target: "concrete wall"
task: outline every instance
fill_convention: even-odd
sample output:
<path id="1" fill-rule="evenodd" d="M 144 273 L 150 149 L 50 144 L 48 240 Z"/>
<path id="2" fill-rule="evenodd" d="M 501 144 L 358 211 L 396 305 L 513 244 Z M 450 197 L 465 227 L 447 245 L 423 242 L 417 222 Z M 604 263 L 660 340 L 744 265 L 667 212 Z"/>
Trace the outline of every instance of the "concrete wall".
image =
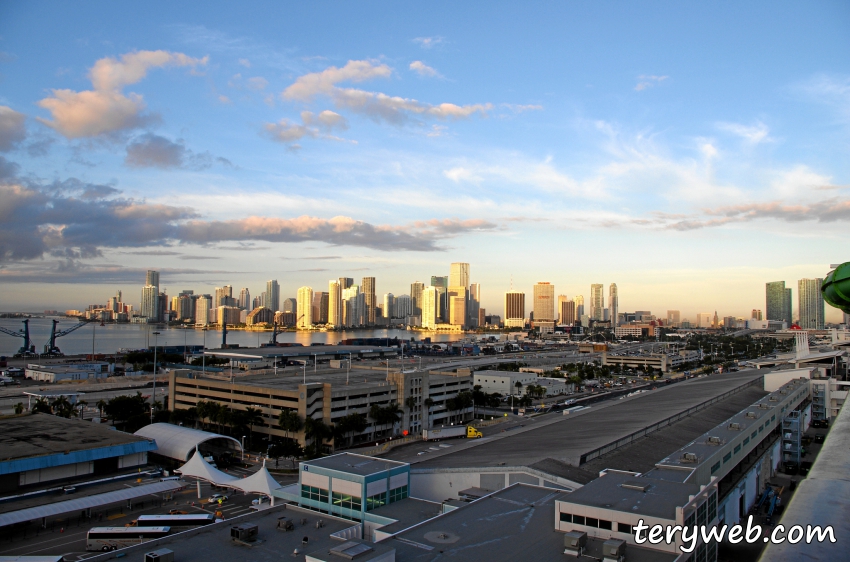
<path id="1" fill-rule="evenodd" d="M 432 470 L 410 470 L 410 496 L 435 502 L 441 502 L 452 499 L 458 499 L 458 492 L 475 487 L 495 491 L 519 482 L 546 487 L 571 491 L 580 487 L 580 484 L 561 478 L 519 467 L 506 467 L 500 470 L 483 468 Z"/>
<path id="2" fill-rule="evenodd" d="M 810 380 L 812 369 L 808 368 L 802 369 L 795 369 L 776 371 L 764 375 L 764 390 L 768 392 L 774 392 L 793 379 L 806 378 Z"/>
<path id="3" fill-rule="evenodd" d="M 63 479 L 67 479 L 94 473 L 94 462 L 83 462 L 73 464 L 33 470 L 19 473 L 19 485 L 22 486 Z"/>

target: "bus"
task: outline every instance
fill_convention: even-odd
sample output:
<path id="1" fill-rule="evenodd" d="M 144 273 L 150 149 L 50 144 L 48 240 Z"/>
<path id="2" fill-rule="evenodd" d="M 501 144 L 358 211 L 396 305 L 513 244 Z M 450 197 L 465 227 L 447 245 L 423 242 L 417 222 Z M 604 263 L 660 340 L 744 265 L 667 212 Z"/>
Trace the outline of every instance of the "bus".
<path id="1" fill-rule="evenodd" d="M 170 533 L 170 527 L 146 527 L 142 528 L 132 527 L 96 527 L 88 530 L 86 551 L 108 551 L 135 545 L 164 537 Z"/>
<path id="2" fill-rule="evenodd" d="M 181 530 L 211 524 L 216 522 L 216 517 L 212 514 L 205 513 L 203 514 L 184 514 L 162 515 L 141 515 L 126 526 L 129 527 L 169 527 L 173 530 L 177 529 Z"/>

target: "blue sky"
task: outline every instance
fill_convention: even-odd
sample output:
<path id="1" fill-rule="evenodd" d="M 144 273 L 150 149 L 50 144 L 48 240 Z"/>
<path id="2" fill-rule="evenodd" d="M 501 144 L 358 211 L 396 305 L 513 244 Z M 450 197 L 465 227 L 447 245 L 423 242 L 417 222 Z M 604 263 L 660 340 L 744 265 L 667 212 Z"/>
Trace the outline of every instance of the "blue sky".
<path id="1" fill-rule="evenodd" d="M 278 278 L 287 297 L 304 284 L 323 291 L 331 277 L 375 275 L 379 292 L 407 293 L 411 282 L 447 273 L 450 261 L 469 261 L 487 310 L 502 314 L 502 294 L 511 284 L 528 292 L 536 281 L 552 281 L 558 294 L 588 296 L 590 283 L 618 283 L 622 310 L 682 310 L 684 318 L 705 310 L 740 316 L 764 305 L 764 281 L 824 276 L 830 263 L 843 262 L 850 208 L 850 4 L 838 1 L 803 4 L 786 2 L 689 4 L 677 3 L 435 3 L 419 6 L 390 3 L 252 3 L 246 8 L 223 3 L 149 2 L 141 13 L 114 3 L 6 2 L 0 8 L 0 190 L 1 309 L 72 307 L 103 301 L 118 287 L 134 296 L 148 268 L 159 269 L 171 295 L 187 287 L 204 293 L 225 282 L 259 293 L 266 278 Z"/>

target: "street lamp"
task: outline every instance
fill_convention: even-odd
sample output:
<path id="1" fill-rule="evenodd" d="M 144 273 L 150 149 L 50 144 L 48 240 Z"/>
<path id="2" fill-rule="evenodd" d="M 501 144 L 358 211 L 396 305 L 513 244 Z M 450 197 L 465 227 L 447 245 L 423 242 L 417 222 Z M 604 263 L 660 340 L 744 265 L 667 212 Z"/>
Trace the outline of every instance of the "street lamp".
<path id="1" fill-rule="evenodd" d="M 157 363 L 157 349 L 158 335 L 160 335 L 160 332 L 154 330 L 153 335 L 155 335 L 154 365 L 153 366 L 153 391 L 151 407 L 151 423 L 153 423 L 154 417 L 154 409 L 156 402 L 156 385 Z"/>
<path id="2" fill-rule="evenodd" d="M 242 456 L 241 460 L 244 461 L 244 456 L 245 452 L 244 445 L 245 437 L 247 437 L 243 435 L 241 440 L 242 452 Z"/>
<path id="3" fill-rule="evenodd" d="M 347 364 L 346 381 L 346 385 L 350 384 L 349 383 L 349 380 L 350 366 L 352 358 L 352 354 L 353 353 L 349 352 L 349 360 Z M 389 363 L 389 359 L 388 357 L 388 361 Z"/>

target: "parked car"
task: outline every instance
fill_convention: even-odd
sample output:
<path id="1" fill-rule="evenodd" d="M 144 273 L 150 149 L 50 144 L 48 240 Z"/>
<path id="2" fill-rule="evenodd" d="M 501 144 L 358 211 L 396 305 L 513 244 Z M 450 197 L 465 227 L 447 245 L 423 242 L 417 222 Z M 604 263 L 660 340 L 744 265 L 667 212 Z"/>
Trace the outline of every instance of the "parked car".
<path id="1" fill-rule="evenodd" d="M 271 499 L 267 496 L 262 496 L 252 500 L 252 505 L 257 506 L 264 504 L 269 504 Z"/>
<path id="2" fill-rule="evenodd" d="M 816 434 L 814 438 L 814 442 L 818 444 L 823 444 L 825 440 L 825 435 L 823 434 Z"/>
<path id="3" fill-rule="evenodd" d="M 210 496 L 208 500 L 211 503 L 220 503 L 228 500 L 228 496 L 224 494 L 220 494 L 218 493 Z"/>

